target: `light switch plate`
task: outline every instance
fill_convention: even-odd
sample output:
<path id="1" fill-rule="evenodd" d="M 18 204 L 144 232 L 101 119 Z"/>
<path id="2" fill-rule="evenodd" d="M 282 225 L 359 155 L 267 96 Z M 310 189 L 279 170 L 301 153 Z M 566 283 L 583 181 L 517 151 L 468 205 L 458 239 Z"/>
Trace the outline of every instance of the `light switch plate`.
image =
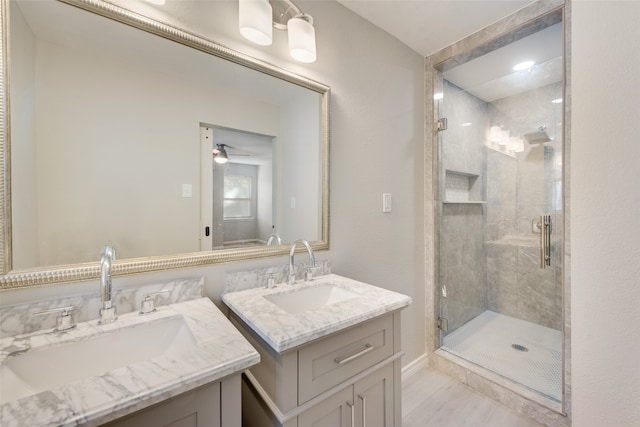
<path id="1" fill-rule="evenodd" d="M 389 193 L 383 193 L 383 205 L 382 212 L 385 213 L 390 213 L 392 210 L 392 201 L 391 194 Z"/>
<path id="2" fill-rule="evenodd" d="M 183 184 L 182 187 L 182 195 L 184 198 L 188 198 L 192 197 L 192 185 L 190 184 Z"/>

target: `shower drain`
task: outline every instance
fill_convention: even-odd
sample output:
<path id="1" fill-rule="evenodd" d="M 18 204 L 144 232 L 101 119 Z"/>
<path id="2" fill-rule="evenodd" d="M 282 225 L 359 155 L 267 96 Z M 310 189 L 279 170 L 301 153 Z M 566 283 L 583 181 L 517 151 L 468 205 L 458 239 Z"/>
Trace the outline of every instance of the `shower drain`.
<path id="1" fill-rule="evenodd" d="M 511 347 L 516 350 L 524 352 L 527 352 L 528 350 L 528 348 L 522 345 L 518 344 L 512 344 Z"/>

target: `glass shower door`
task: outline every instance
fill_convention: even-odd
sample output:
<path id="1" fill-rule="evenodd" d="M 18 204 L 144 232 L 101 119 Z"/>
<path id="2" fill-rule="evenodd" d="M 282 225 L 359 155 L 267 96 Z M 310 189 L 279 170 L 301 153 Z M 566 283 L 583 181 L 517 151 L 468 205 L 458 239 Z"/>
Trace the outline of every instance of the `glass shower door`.
<path id="1" fill-rule="evenodd" d="M 555 41 L 557 45 L 547 59 L 522 70 L 479 81 L 488 60 L 498 60 L 493 52 L 442 72 L 435 107 L 441 124 L 437 136 L 438 175 L 437 216 L 437 269 L 440 349 L 490 370 L 556 401 L 560 401 L 562 394 L 562 252 L 562 170 L 563 128 L 562 23 L 557 23 L 529 36 L 526 45 L 535 45 L 536 40 Z"/>

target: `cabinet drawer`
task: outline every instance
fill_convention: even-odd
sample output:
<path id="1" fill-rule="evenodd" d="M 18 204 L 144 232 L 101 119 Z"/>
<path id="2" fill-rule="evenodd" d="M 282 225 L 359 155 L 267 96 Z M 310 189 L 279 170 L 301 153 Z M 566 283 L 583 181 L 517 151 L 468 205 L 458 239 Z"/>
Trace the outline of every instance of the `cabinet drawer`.
<path id="1" fill-rule="evenodd" d="M 393 315 L 386 315 L 351 328 L 306 346 L 298 351 L 298 405 L 302 404 L 321 393 L 392 355 L 393 351 Z"/>

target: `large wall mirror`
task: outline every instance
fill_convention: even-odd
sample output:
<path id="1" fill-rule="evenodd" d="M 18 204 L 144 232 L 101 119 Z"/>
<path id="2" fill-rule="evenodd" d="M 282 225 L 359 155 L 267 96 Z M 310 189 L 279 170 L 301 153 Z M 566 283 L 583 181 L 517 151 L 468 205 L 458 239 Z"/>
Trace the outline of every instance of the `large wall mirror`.
<path id="1" fill-rule="evenodd" d="M 329 87 L 251 58 L 194 35 L 100 0 L 2 0 L 2 125 L 2 262 L 0 288 L 10 288 L 97 278 L 99 253 L 106 243 L 114 246 L 118 254 L 113 273 L 119 275 L 284 254 L 292 241 L 300 237 L 312 242 L 314 249 L 328 249 L 328 119 Z M 222 150 L 229 159 L 225 164 L 213 160 Z"/>

